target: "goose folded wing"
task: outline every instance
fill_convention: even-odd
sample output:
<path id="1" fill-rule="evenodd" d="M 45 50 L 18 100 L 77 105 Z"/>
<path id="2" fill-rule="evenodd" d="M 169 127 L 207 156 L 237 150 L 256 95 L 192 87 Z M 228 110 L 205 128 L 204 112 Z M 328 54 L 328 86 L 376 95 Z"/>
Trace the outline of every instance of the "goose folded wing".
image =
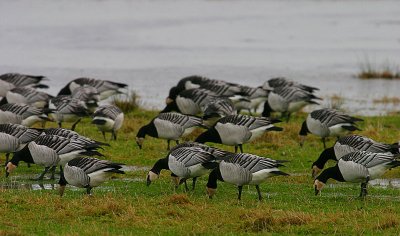
<path id="1" fill-rule="evenodd" d="M 109 161 L 97 159 L 95 158 L 76 158 L 68 162 L 69 167 L 70 166 L 74 166 L 81 169 L 87 174 L 88 174 L 101 170 L 109 169 L 114 170 L 118 170 L 122 168 L 122 164 L 109 162 Z"/>
<path id="2" fill-rule="evenodd" d="M 180 148 L 175 150 L 170 153 L 170 156 L 173 156 L 177 161 L 181 162 L 187 167 L 214 161 L 215 159 L 213 155 L 207 152 L 200 148 L 188 148 L 184 147 L 186 148 Z"/>

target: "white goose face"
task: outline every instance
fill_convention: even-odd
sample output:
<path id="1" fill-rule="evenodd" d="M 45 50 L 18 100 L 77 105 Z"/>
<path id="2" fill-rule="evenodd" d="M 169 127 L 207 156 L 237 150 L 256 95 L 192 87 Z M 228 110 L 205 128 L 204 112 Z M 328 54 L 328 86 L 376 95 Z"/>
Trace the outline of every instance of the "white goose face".
<path id="1" fill-rule="evenodd" d="M 315 195 L 318 195 L 324 186 L 325 184 L 322 182 L 316 179 L 314 182 Z"/>
<path id="2" fill-rule="evenodd" d="M 10 162 L 8 162 L 5 168 L 6 172 L 6 177 L 8 177 L 11 172 L 15 170 L 17 166 L 13 164 Z"/>
<path id="3" fill-rule="evenodd" d="M 159 175 L 151 171 L 149 171 L 149 172 L 146 179 L 147 181 L 147 185 L 148 187 L 151 183 L 152 182 L 159 178 Z"/>
<path id="4" fill-rule="evenodd" d="M 144 138 L 142 138 L 136 137 L 136 142 L 140 149 L 142 149 L 143 141 L 144 143 Z"/>
<path id="5" fill-rule="evenodd" d="M 206 187 L 208 188 L 206 188 L 207 194 L 208 195 L 210 199 L 215 195 L 216 191 L 216 189 Z"/>
<path id="6" fill-rule="evenodd" d="M 315 165 L 313 165 L 312 170 L 312 177 L 315 178 L 321 171 L 322 170 Z"/>

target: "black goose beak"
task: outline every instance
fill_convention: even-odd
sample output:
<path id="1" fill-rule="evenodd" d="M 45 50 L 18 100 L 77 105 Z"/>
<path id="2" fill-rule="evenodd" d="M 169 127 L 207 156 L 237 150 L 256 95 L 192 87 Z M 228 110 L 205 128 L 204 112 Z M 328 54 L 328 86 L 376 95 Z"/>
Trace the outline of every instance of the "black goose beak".
<path id="1" fill-rule="evenodd" d="M 151 183 L 150 176 L 147 176 L 146 185 L 146 186 L 150 186 Z"/>

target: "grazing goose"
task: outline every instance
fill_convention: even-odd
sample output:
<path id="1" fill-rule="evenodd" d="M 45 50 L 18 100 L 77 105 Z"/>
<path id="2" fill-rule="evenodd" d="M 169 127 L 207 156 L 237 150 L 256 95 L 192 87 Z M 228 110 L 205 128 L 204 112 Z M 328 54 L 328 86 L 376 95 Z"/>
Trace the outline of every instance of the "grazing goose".
<path id="1" fill-rule="evenodd" d="M 276 77 L 278 78 L 274 78 L 270 79 L 263 84 L 262 88 L 266 90 L 273 90 L 278 87 L 288 87 L 286 86 L 293 87 L 297 87 L 308 92 L 312 93 L 317 90 L 320 90 L 317 88 L 301 84 L 294 81 L 288 80 L 286 78 L 282 77 Z"/>
<path id="2" fill-rule="evenodd" d="M 101 146 L 110 146 L 109 144 L 93 140 L 87 137 L 80 135 L 76 132 L 71 130 L 60 128 L 49 128 L 42 131 L 47 135 L 55 135 L 70 139 L 73 139 L 85 144 L 95 144 Z"/>
<path id="3" fill-rule="evenodd" d="M 121 109 L 116 106 L 112 105 L 102 105 L 97 108 L 94 113 L 93 116 L 92 124 L 96 124 L 96 125 L 101 132 L 102 132 L 104 139 L 106 139 L 105 134 L 105 132 L 110 132 L 112 133 L 112 137 L 115 141 L 117 138 L 117 131 L 122 127 L 124 119 L 124 114 Z"/>
<path id="4" fill-rule="evenodd" d="M 44 76 L 27 75 L 23 74 L 15 73 L 8 73 L 6 74 L 0 75 L 0 80 L 5 81 L 12 84 L 16 87 L 27 87 L 25 86 L 36 88 L 48 88 L 48 86 L 40 83 L 41 82 L 47 78 Z"/>
<path id="5" fill-rule="evenodd" d="M 210 127 L 216 123 L 219 119 L 226 116 L 231 115 L 237 114 L 237 112 L 233 103 L 230 99 L 226 98 L 217 98 L 211 100 L 210 103 L 205 106 L 204 113 L 203 117 L 204 123 L 206 126 Z"/>
<path id="6" fill-rule="evenodd" d="M 41 130 L 33 129 L 28 128 L 22 125 L 16 124 L 0 124 L 0 153 L 6 153 L 6 162 L 8 164 L 9 154 L 16 152 L 20 150 L 28 143 L 34 140 L 41 135 L 42 131 Z"/>
<path id="7" fill-rule="evenodd" d="M 112 174 L 116 173 L 121 174 L 125 174 L 125 172 L 121 170 L 124 164 L 117 163 L 113 163 L 109 161 L 105 160 L 101 160 L 96 158 L 85 158 L 79 157 L 69 161 L 65 166 L 59 182 L 60 188 L 60 195 L 63 196 L 66 184 L 69 184 L 78 187 L 87 189 L 87 194 L 91 195 L 91 189 L 98 186 L 110 178 Z"/>
<path id="8" fill-rule="evenodd" d="M 202 126 L 202 119 L 198 117 L 185 115 L 177 113 L 161 113 L 156 117 L 148 124 L 140 128 L 137 134 L 136 138 L 136 142 L 140 149 L 141 149 L 146 135 L 157 138 L 167 139 L 168 146 L 166 150 L 170 150 L 170 141 L 174 139 L 178 145 L 179 138 L 192 132 L 193 128 L 197 126 Z"/>
<path id="9" fill-rule="evenodd" d="M 15 124 L 21 124 L 25 126 L 30 127 L 39 122 L 51 121 L 51 119 L 45 114 L 51 111 L 48 109 L 38 108 L 27 105 L 11 104 L 5 104 L 0 106 L 0 124 L 12 123 Z"/>
<path id="10" fill-rule="evenodd" d="M 54 135 L 43 135 L 29 143 L 21 150 L 15 153 L 12 159 L 6 164 L 6 177 L 17 167 L 19 162 L 22 161 L 28 163 L 40 165 L 45 167 L 45 171 L 36 179 L 42 180 L 44 176 L 51 167 L 53 171 L 52 178 L 54 178 L 54 171 L 57 165 L 60 165 L 60 169 L 62 173 L 62 167 L 69 161 L 75 158 L 83 155 L 90 156 L 104 156 L 95 150 L 101 147 L 96 144 L 87 144 L 83 143 L 78 140 L 70 139 Z"/>
<path id="11" fill-rule="evenodd" d="M 346 134 L 351 131 L 360 130 L 356 127 L 355 122 L 364 120 L 354 117 L 352 117 L 342 112 L 333 109 L 325 108 L 323 109 L 315 110 L 308 115 L 306 121 L 303 122 L 301 129 L 299 133 L 300 137 L 300 146 L 303 146 L 307 133 L 311 133 L 321 137 L 325 149 L 326 147 L 325 138 L 331 136 L 336 137 L 340 137 Z"/>
<path id="12" fill-rule="evenodd" d="M 250 100 L 250 109 L 253 109 L 255 113 L 256 112 L 261 103 L 262 103 L 268 100 L 269 91 L 259 87 L 253 88 L 255 87 L 241 86 L 241 95 L 242 95 Z"/>
<path id="13" fill-rule="evenodd" d="M 262 111 L 262 116 L 266 117 L 270 117 L 270 113 L 274 111 L 277 112 L 286 113 L 287 121 L 289 121 L 291 113 L 296 112 L 303 108 L 305 106 L 311 104 L 319 104 L 312 99 L 321 99 L 306 91 L 296 87 L 278 87 L 269 93 L 268 99 L 265 103 L 263 113 Z"/>
<path id="14" fill-rule="evenodd" d="M 162 113 L 174 111 L 184 114 L 189 115 L 196 115 L 202 112 L 205 106 L 210 103 L 211 100 L 218 98 L 216 94 L 208 90 L 202 89 L 188 89 L 190 90 L 185 90 L 180 93 L 176 98 L 176 99 L 167 104 L 165 108 L 160 112 Z"/>
<path id="15" fill-rule="evenodd" d="M 389 169 L 400 166 L 399 155 L 394 155 L 390 153 L 374 153 L 363 151 L 357 151 L 344 155 L 335 166 L 324 170 L 314 181 L 315 194 L 318 195 L 330 177 L 331 178 L 341 182 L 346 182 L 361 183 L 361 190 L 360 197 L 365 197 L 367 194 L 367 185 L 369 181 L 380 177 Z"/>
<path id="16" fill-rule="evenodd" d="M 332 160 L 337 161 L 345 155 L 352 152 L 359 151 L 363 151 L 375 153 L 385 153 L 389 152 L 393 154 L 399 154 L 399 144 L 386 144 L 377 142 L 369 138 L 363 136 L 355 135 L 348 135 L 350 136 L 345 136 L 338 139 L 333 147 L 328 148 L 324 150 L 316 161 L 312 165 L 312 177 L 316 177 L 324 167 L 328 160 Z"/>
<path id="17" fill-rule="evenodd" d="M 183 146 L 178 147 L 180 148 L 174 148 L 168 155 L 168 156 L 157 161 L 153 167 L 149 172 L 147 176 L 147 186 L 149 186 L 152 181 L 156 180 L 159 176 L 162 169 L 170 170 L 173 173 L 172 176 L 176 187 L 178 187 L 180 183 L 184 182 L 186 190 L 188 190 L 186 180 L 193 177 L 193 185 L 192 189 L 194 190 L 197 177 L 204 175 L 217 166 L 217 160 L 215 156 L 210 152 L 200 147 L 192 146 L 187 147 Z"/>
<path id="18" fill-rule="evenodd" d="M 39 108 L 43 108 L 48 106 L 48 103 L 52 96 L 46 93 L 38 91 L 35 89 L 27 87 L 16 87 L 16 88 L 9 90 L 6 95 L 0 102 L 0 104 L 13 103 L 30 105 Z"/>
<path id="19" fill-rule="evenodd" d="M 238 200 L 241 200 L 242 189 L 243 185 L 255 185 L 258 195 L 259 200 L 262 200 L 262 197 L 259 185 L 270 177 L 280 175 L 288 175 L 277 168 L 283 166 L 281 161 L 274 160 L 269 158 L 265 158 L 250 154 L 244 153 L 239 154 L 231 154 L 226 156 L 224 160 L 220 162 L 219 166 L 210 173 L 207 185 L 207 193 L 210 198 L 212 198 L 216 191 L 217 187 L 217 180 L 227 182 L 238 186 Z"/>
<path id="20" fill-rule="evenodd" d="M 71 95 L 74 90 L 80 87 L 87 85 L 91 86 L 97 89 L 98 92 L 101 100 L 103 100 L 113 95 L 123 93 L 119 90 L 121 89 L 125 89 L 128 85 L 126 84 L 109 81 L 90 78 L 77 78 L 70 82 L 63 88 L 62 88 L 58 94 L 58 96 L 61 95 Z"/>
<path id="21" fill-rule="evenodd" d="M 88 85 L 84 85 L 84 86 L 76 88 L 76 89 L 72 91 L 71 97 L 76 98 L 84 102 L 90 112 L 93 113 L 94 111 L 98 106 L 98 102 L 100 101 L 100 97 L 98 92 L 96 88 L 93 87 Z"/>
<path id="22" fill-rule="evenodd" d="M 74 130 L 77 124 L 80 122 L 81 118 L 88 115 L 87 107 L 81 100 L 71 97 L 67 95 L 62 95 L 51 99 L 49 104 L 49 108 L 54 110 L 53 111 L 50 116 L 56 121 L 60 128 L 62 127 L 62 122 L 74 122 L 70 130 Z"/>
<path id="23" fill-rule="evenodd" d="M 264 132 L 269 131 L 280 131 L 284 129 L 274 126 L 273 124 L 281 121 L 276 120 L 272 120 L 268 118 L 262 117 L 256 117 L 237 114 L 239 115 L 232 115 L 221 118 L 215 125 L 203 133 L 199 135 L 195 141 L 201 143 L 210 142 L 219 143 L 232 146 L 235 146 L 235 151 L 236 153 L 239 146 L 241 152 L 243 152 L 242 145 L 244 143 L 250 142 L 255 139 L 261 136 Z"/>

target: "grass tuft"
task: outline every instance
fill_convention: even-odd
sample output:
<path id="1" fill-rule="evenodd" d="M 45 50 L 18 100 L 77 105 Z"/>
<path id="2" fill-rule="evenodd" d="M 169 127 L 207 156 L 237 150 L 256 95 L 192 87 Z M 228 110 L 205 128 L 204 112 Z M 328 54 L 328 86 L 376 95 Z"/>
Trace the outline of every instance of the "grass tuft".
<path id="1" fill-rule="evenodd" d="M 192 204 L 189 199 L 187 195 L 185 194 L 175 194 L 171 196 L 170 196 L 167 202 L 171 204 L 186 205 L 192 205 Z"/>
<path id="2" fill-rule="evenodd" d="M 133 91 L 132 91 L 127 95 L 121 95 L 117 96 L 113 99 L 112 104 L 118 107 L 125 113 L 133 112 L 139 108 L 139 96 Z"/>

